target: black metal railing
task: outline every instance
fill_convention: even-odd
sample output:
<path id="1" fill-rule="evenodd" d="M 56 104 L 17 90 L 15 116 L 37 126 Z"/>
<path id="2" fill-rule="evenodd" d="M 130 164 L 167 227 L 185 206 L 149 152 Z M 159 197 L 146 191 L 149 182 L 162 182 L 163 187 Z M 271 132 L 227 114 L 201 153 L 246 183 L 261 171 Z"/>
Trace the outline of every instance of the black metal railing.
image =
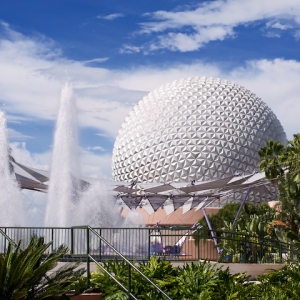
<path id="1" fill-rule="evenodd" d="M 266 237 L 261 237 L 243 232 L 232 232 L 218 231 L 216 237 L 215 241 L 210 237 L 208 229 L 200 229 L 190 232 L 188 227 L 176 227 L 149 228 L 93 228 L 94 231 L 116 249 L 120 253 L 129 260 L 142 261 L 149 260 L 151 256 L 161 256 L 168 260 L 185 261 L 207 260 L 216 261 L 242 263 L 283 263 L 289 261 L 300 261 L 300 251 L 299 246 L 289 243 L 283 243 L 277 239 Z M 53 241 L 51 248 L 47 251 L 51 252 L 60 245 L 64 244 L 70 249 L 68 255 L 63 259 L 68 260 L 85 260 L 88 246 L 89 253 L 95 260 L 100 261 L 118 259 L 119 255 L 110 247 L 95 235 L 89 236 L 87 243 L 86 229 L 81 230 L 72 228 L 2 227 L 0 230 L 0 253 L 5 253 L 7 247 L 10 240 L 16 243 L 21 239 L 23 240 L 22 247 L 26 247 L 32 235 L 41 236 L 45 237 L 45 242 Z"/>
<path id="2" fill-rule="evenodd" d="M 245 232 L 228 232 L 222 231 L 217 239 L 219 249 L 221 249 L 218 260 L 223 262 L 244 263 L 279 263 L 300 261 L 300 256 L 299 258 L 300 250 L 299 245 L 291 243 L 283 242 L 275 238 L 263 237 L 252 234 L 252 235 Z"/>

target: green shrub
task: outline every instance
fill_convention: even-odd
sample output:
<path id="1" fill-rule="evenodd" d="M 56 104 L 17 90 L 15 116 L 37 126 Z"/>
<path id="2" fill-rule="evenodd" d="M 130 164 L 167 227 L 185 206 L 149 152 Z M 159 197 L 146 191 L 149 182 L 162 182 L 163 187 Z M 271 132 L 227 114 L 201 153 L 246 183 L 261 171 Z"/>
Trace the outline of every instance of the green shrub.
<path id="1" fill-rule="evenodd" d="M 149 262 L 139 263 L 137 265 L 139 269 L 153 281 L 174 300 L 241 300 L 246 299 L 261 300 L 274 300 L 299 299 L 300 291 L 300 264 L 296 263 L 286 266 L 282 269 L 257 277 L 262 282 L 259 284 L 248 283 L 249 277 L 244 273 L 230 274 L 229 268 L 224 270 L 208 262 L 198 262 L 185 265 L 181 267 L 173 267 L 171 262 L 158 258 L 153 257 Z M 128 299 L 128 295 L 103 271 L 100 269 L 92 274 L 92 281 L 101 289 L 104 300 L 122 300 Z M 132 271 L 132 276 L 131 280 L 132 288 L 132 293 L 140 300 L 149 300 L 164 299 L 162 295 L 156 292 L 152 286 L 136 272 Z M 109 261 L 104 264 L 109 271 L 116 275 L 123 285 L 127 288 L 128 276 L 128 267 L 126 263 L 121 261 Z"/>
<path id="2" fill-rule="evenodd" d="M 112 280 L 108 274 L 98 267 L 98 271 L 91 274 L 91 283 L 95 286 L 99 288 L 102 295 L 104 299 L 109 299 L 105 297 L 121 294 L 123 294 L 122 289 Z M 127 263 L 123 261 L 113 260 L 115 261 L 111 261 L 103 262 L 103 266 L 109 273 L 114 274 L 115 278 L 127 287 L 128 270 Z M 121 298 L 115 298 L 117 299 L 123 299 Z M 114 298 L 110 298 L 110 299 L 114 299 Z"/>
<path id="3" fill-rule="evenodd" d="M 223 270 L 207 262 L 201 262 L 193 263 L 179 267 L 173 267 L 171 262 L 163 259 L 152 257 L 149 262 L 138 263 L 138 268 L 173 299 L 187 300 L 202 299 L 208 300 L 209 299 L 237 299 L 251 292 L 251 287 L 242 285 L 249 278 L 244 274 L 230 275 L 229 269 Z M 105 300 L 120 299 L 126 299 L 127 295 L 101 268 L 92 274 L 92 283 L 98 286 Z M 163 299 L 161 295 L 143 278 L 136 272 L 132 270 L 132 279 L 131 277 L 132 293 L 139 299 L 144 300 Z M 107 261 L 104 265 L 107 270 L 116 275 L 116 277 L 126 288 L 128 280 L 128 267 L 126 263 L 121 261 Z"/>
<path id="4" fill-rule="evenodd" d="M 67 247 L 61 246 L 44 258 L 44 254 L 52 242 L 45 244 L 43 236 L 38 238 L 33 235 L 28 245 L 22 252 L 21 247 L 21 240 L 14 251 L 13 245 L 9 244 L 7 251 L 5 256 L 0 256 L 0 300 L 21 299 L 49 299 L 54 296 L 61 295 L 69 291 L 71 284 L 76 280 L 84 273 L 85 269 L 74 270 L 78 265 L 78 263 L 67 264 L 48 275 L 46 273 L 56 267 L 60 258 L 68 252 Z"/>
<path id="5" fill-rule="evenodd" d="M 157 258 L 152 257 L 149 261 L 139 263 L 138 267 L 142 273 L 143 273 L 167 293 L 174 288 L 177 273 L 176 268 L 173 267 L 171 262 Z M 100 267 L 97 272 L 92 273 L 91 280 L 93 285 L 99 288 L 104 299 L 123 299 L 127 295 Z M 132 293 L 139 299 L 154 299 L 160 295 L 151 284 L 132 268 L 131 270 L 131 279 Z M 112 274 L 113 274 L 118 281 L 126 287 L 128 282 L 128 266 L 126 262 L 115 260 L 113 261 L 108 261 L 103 263 L 104 268 Z"/>

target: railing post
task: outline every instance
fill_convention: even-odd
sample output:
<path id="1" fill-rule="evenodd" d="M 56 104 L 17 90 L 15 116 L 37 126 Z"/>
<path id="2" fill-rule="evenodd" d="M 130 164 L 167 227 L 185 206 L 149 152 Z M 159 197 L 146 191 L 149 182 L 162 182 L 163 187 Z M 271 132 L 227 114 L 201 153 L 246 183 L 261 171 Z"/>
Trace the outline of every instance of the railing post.
<path id="1" fill-rule="evenodd" d="M 131 267 L 129 263 L 128 265 L 128 299 L 130 300 L 131 298 Z"/>
<path id="2" fill-rule="evenodd" d="M 74 253 L 74 230 L 71 226 L 71 245 L 70 254 L 73 255 Z"/>
<path id="3" fill-rule="evenodd" d="M 102 261 L 102 241 L 100 238 L 100 249 L 99 247 L 100 251 L 99 256 L 99 260 Z M 100 233 L 99 231 L 100 236 L 102 236 L 102 229 L 100 229 Z"/>
<path id="4" fill-rule="evenodd" d="M 150 254 L 151 248 L 151 231 L 149 227 L 148 232 L 148 261 L 150 261 L 150 260 L 151 252 Z"/>
<path id="5" fill-rule="evenodd" d="M 280 241 L 279 246 L 279 250 L 280 260 L 281 265 L 282 263 L 282 244 Z"/>
<path id="6" fill-rule="evenodd" d="M 52 226 L 51 233 L 51 242 L 52 240 L 51 249 L 51 253 L 53 253 L 54 241 L 54 229 Z"/>
<path id="7" fill-rule="evenodd" d="M 200 260 L 200 246 L 201 242 L 200 239 L 199 230 L 197 230 L 197 234 L 198 248 L 198 252 L 197 250 L 198 254 L 198 260 Z"/>
<path id="8" fill-rule="evenodd" d="M 245 234 L 244 239 L 244 263 L 248 263 L 247 258 L 247 253 L 246 255 L 247 249 L 247 243 L 246 245 L 247 241 L 247 238 Z"/>
<path id="9" fill-rule="evenodd" d="M 266 242 L 263 238 L 261 238 L 259 239 L 260 243 L 260 252 L 259 263 L 262 263 L 264 252 L 264 246 Z"/>
<path id="10" fill-rule="evenodd" d="M 4 238 L 4 254 L 6 254 L 6 238 Z M 6 231 L 6 227 L 4 230 L 5 235 L 7 235 Z"/>
<path id="11" fill-rule="evenodd" d="M 87 227 L 86 230 L 87 243 L 86 248 L 87 246 L 86 250 L 87 248 L 87 273 L 88 285 L 90 285 L 90 260 L 89 256 L 90 252 L 89 245 L 89 227 Z"/>

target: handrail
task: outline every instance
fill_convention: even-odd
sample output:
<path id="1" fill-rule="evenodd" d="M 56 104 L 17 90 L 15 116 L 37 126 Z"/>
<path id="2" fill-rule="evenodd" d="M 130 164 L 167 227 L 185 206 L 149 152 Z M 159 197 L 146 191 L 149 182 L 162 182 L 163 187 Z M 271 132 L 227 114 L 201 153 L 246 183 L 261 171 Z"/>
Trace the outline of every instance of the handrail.
<path id="1" fill-rule="evenodd" d="M 73 226 L 75 227 L 71 227 L 71 229 L 86 229 L 94 234 L 111 249 L 119 256 L 132 268 L 136 271 L 146 280 L 153 286 L 154 286 L 156 290 L 157 290 L 164 296 L 169 300 L 173 300 L 172 299 L 152 281 L 145 275 L 135 266 L 124 256 L 107 241 L 92 228 L 89 226 Z M 88 252 L 87 254 L 88 258 L 92 258 L 93 261 L 95 261 Z M 124 287 L 121 283 L 118 283 L 123 289 Z M 125 291 L 130 293 L 131 294 L 126 288 Z M 115 281 L 118 282 L 116 278 L 115 277 Z M 86 262 L 89 263 L 89 261 Z"/>
<path id="2" fill-rule="evenodd" d="M 13 246 L 17 247 L 17 244 L 13 241 L 15 240 L 13 240 L 4 232 L 3 231 L 0 227 L 0 233 L 3 237 L 4 235 L 4 238 L 8 240 L 10 244 L 11 243 Z"/>
<path id="3" fill-rule="evenodd" d="M 97 266 L 98 266 L 108 275 L 121 287 L 130 295 L 133 299 L 138 300 L 124 285 L 120 282 L 111 274 L 99 263 L 90 255 L 88 255 L 91 260 L 95 262 Z"/>

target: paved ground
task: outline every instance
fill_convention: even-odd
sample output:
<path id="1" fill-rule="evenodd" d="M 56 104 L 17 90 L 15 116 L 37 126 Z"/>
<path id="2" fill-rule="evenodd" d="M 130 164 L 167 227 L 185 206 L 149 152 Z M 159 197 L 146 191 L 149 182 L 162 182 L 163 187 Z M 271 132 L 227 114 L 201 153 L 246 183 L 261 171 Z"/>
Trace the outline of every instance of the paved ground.
<path id="1" fill-rule="evenodd" d="M 247 274 L 251 276 L 249 280 L 255 280 L 255 279 L 257 275 L 261 275 L 267 272 L 270 272 L 270 269 L 280 269 L 286 264 L 239 264 L 231 263 L 221 264 L 217 263 L 219 268 L 220 267 L 225 268 L 229 267 L 231 273 L 233 274 L 238 273 L 247 272 Z M 187 263 L 190 263 L 190 261 L 172 261 L 173 265 L 176 266 L 181 266 Z M 90 263 L 90 271 L 92 272 L 97 270 L 96 264 L 94 263 Z M 47 274 L 49 274 L 56 270 L 60 267 L 66 263 L 67 262 L 59 262 L 57 267 L 52 270 L 52 271 Z M 81 263 L 79 267 L 79 268 L 83 268 L 86 269 L 87 267 L 87 263 Z M 217 262 L 212 262 L 213 264 Z M 86 277 L 86 272 L 85 275 Z"/>
<path id="2" fill-rule="evenodd" d="M 57 267 L 52 270 L 49 272 L 47 273 L 50 274 L 55 271 L 59 268 L 65 264 L 67 263 L 65 262 L 58 262 L 58 263 Z M 96 271 L 97 269 L 96 264 L 92 262 L 91 264 L 90 262 L 90 272 Z M 178 262 L 174 261 L 173 264 L 175 266 L 183 265 L 186 262 Z M 87 263 L 81 263 L 79 267 L 77 268 L 85 268 L 86 270 L 87 266 Z M 86 273 L 85 274 L 86 276 Z"/>

